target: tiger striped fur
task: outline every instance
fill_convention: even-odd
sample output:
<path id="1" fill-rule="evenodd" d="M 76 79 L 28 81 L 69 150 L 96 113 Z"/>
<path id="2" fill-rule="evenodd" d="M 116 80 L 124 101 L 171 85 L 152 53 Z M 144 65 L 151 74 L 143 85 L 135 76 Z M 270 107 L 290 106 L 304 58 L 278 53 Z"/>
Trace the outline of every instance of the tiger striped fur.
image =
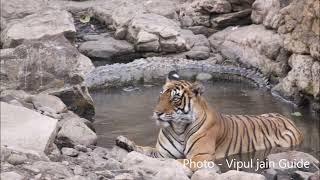
<path id="1" fill-rule="evenodd" d="M 149 156 L 157 158 L 172 158 L 180 160 L 181 162 L 185 159 L 189 159 L 195 162 L 207 160 L 208 161 L 234 154 L 243 153 L 267 149 L 274 147 L 289 147 L 300 144 L 303 139 L 303 135 L 289 119 L 277 113 L 273 113 L 258 115 L 227 115 L 221 114 L 208 106 L 207 102 L 202 96 L 203 90 L 203 86 L 198 83 L 193 83 L 178 79 L 179 75 L 175 72 L 170 72 L 159 98 L 159 101 L 154 111 L 154 118 L 162 127 L 159 133 L 157 143 L 155 148 L 138 146 L 133 142 L 122 136 L 118 137 L 116 141 L 117 145 L 130 151 L 137 151 Z M 189 167 L 194 171 L 197 167 Z"/>

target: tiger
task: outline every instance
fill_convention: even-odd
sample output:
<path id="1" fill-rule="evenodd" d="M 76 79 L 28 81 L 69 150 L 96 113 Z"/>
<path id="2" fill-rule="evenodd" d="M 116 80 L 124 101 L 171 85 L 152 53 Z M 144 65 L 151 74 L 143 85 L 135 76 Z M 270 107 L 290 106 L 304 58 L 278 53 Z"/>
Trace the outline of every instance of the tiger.
<path id="1" fill-rule="evenodd" d="M 203 96 L 204 90 L 204 86 L 199 82 L 193 82 L 182 80 L 176 71 L 171 71 L 168 75 L 153 113 L 152 119 L 156 120 L 157 124 L 161 126 L 155 148 L 139 146 L 124 136 L 117 137 L 116 141 L 116 145 L 129 151 L 136 151 L 151 157 L 158 158 L 172 158 L 176 159 L 182 163 L 188 160 L 196 163 L 190 164 L 189 168 L 194 171 L 198 169 L 194 165 L 198 162 L 211 161 L 231 155 L 269 149 L 275 147 L 291 147 L 300 144 L 303 140 L 303 135 L 294 124 L 291 120 L 277 113 L 272 113 L 257 115 L 229 115 L 220 113 L 216 110 L 210 107 Z"/>

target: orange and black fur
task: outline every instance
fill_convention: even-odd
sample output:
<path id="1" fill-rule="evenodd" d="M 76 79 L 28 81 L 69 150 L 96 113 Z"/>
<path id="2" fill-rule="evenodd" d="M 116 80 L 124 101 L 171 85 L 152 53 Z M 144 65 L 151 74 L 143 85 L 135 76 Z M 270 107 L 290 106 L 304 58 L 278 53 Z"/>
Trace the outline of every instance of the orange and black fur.
<path id="1" fill-rule="evenodd" d="M 207 102 L 202 96 L 204 87 L 198 83 L 193 83 L 179 79 L 179 75 L 175 72 L 170 72 L 162 91 L 160 94 L 158 103 L 155 108 L 153 117 L 162 127 L 160 130 L 156 146 L 155 148 L 138 146 L 133 142 L 122 136 L 118 137 L 116 141 L 117 145 L 130 151 L 137 151 L 152 157 L 167 158 L 172 158 L 177 159 L 182 162 L 185 159 L 189 159 L 195 162 L 202 161 L 211 161 L 215 159 L 224 157 L 229 155 L 267 149 L 274 147 L 289 147 L 300 144 L 303 139 L 303 135 L 289 119 L 277 113 L 273 113 L 258 115 L 227 115 L 221 114 L 208 106 Z M 189 167 L 194 170 L 197 167 Z"/>

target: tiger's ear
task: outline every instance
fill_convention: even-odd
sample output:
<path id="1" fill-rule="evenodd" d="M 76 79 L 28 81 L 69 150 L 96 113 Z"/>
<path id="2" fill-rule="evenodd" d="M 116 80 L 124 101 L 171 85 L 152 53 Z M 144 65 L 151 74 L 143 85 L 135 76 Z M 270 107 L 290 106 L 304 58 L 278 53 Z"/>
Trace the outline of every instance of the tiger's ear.
<path id="1" fill-rule="evenodd" d="M 179 74 L 175 71 L 170 71 L 167 77 L 166 81 L 168 82 L 171 81 L 175 81 L 173 80 L 177 81 L 181 79 L 180 78 Z"/>
<path id="2" fill-rule="evenodd" d="M 197 96 L 199 96 L 203 94 L 205 89 L 202 83 L 198 82 L 194 82 L 192 85 L 192 92 Z"/>

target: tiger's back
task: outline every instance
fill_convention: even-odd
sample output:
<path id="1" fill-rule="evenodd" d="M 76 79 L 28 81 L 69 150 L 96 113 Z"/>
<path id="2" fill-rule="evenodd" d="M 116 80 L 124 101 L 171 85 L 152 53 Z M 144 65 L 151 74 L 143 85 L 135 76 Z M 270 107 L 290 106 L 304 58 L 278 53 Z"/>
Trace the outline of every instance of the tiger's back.
<path id="1" fill-rule="evenodd" d="M 303 135 L 291 121 L 291 120 L 279 114 L 275 113 L 267 113 L 269 114 L 255 115 L 222 115 L 221 132 L 221 138 L 217 140 L 216 158 L 219 158 L 234 154 L 244 153 L 249 152 L 268 149 L 274 147 L 291 147 L 297 145 L 301 143 L 303 139 Z"/>

